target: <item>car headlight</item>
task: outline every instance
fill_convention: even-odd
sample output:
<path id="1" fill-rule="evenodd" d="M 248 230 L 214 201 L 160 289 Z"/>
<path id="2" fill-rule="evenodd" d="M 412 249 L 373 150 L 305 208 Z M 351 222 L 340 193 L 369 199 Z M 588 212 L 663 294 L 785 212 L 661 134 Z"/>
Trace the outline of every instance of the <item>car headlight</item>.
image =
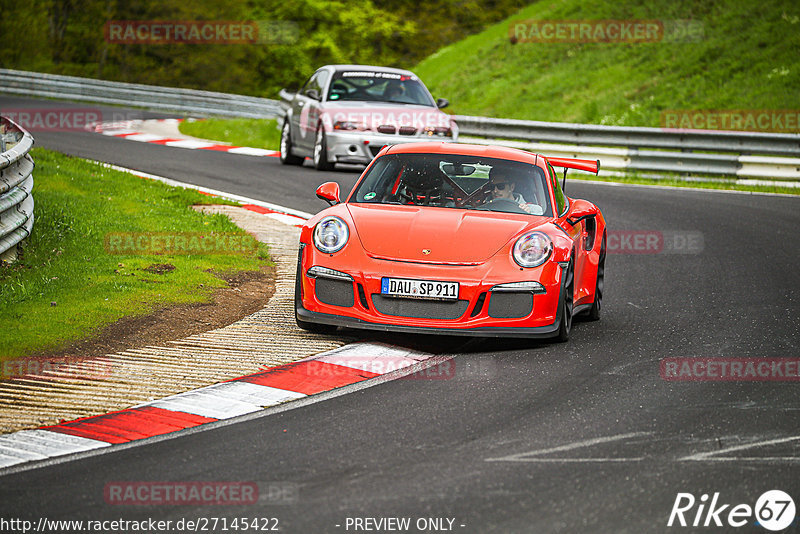
<path id="1" fill-rule="evenodd" d="M 448 137 L 452 137 L 452 129 L 447 127 L 432 127 L 428 126 L 430 127 L 425 127 L 423 131 L 425 135 L 432 136 Z"/>
<path id="2" fill-rule="evenodd" d="M 349 121 L 336 121 L 333 125 L 333 130 L 365 130 L 364 125 L 355 122 Z"/>
<path id="3" fill-rule="evenodd" d="M 518 239 L 514 245 L 512 255 L 515 262 L 522 267 L 530 268 L 539 266 L 547 260 L 551 254 L 553 249 L 552 241 L 548 235 L 539 231 L 534 231 L 523 235 Z"/>
<path id="4" fill-rule="evenodd" d="M 313 240 L 317 249 L 324 253 L 333 253 L 342 249 L 348 241 L 349 235 L 349 230 L 347 225 L 341 218 L 334 216 L 327 216 L 320 220 L 315 227 L 313 235 Z"/>

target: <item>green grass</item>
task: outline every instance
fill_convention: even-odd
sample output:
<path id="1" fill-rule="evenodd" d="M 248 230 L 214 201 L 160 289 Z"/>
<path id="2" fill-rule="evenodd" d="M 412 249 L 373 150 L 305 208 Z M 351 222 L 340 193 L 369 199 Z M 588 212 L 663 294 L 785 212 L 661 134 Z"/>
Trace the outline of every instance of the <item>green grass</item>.
<path id="1" fill-rule="evenodd" d="M 180 123 L 179 128 L 182 133 L 199 138 L 225 142 L 238 146 L 252 147 L 273 150 L 279 150 L 280 136 L 276 120 L 270 119 L 208 119 L 195 121 L 184 121 Z"/>
<path id="2" fill-rule="evenodd" d="M 150 254 L 118 255 L 107 252 L 105 238 L 110 233 L 231 233 L 247 235 L 225 216 L 200 214 L 189 207 L 194 204 L 228 203 L 190 190 L 173 187 L 105 168 L 96 163 L 37 148 L 31 153 L 36 163 L 34 192 L 36 224 L 18 262 L 0 267 L 0 361 L 61 347 L 96 334 L 101 327 L 125 316 L 141 315 L 169 305 L 211 301 L 213 289 L 227 284 L 211 272 L 253 271 L 268 263 L 268 250 L 262 243 L 248 254 Z M 160 275 L 144 269 L 153 264 L 171 264 L 175 269 Z"/>
<path id="3" fill-rule="evenodd" d="M 661 2 L 601 0 L 589 3 L 578 0 L 556 0 L 533 3 L 509 19 L 437 51 L 413 68 L 436 97 L 447 97 L 453 105 L 447 110 L 459 114 L 550 121 L 659 127 L 662 110 L 752 110 L 756 109 L 797 110 L 800 106 L 800 2 L 770 0 L 755 3 L 745 0 L 710 2 L 703 0 L 681 0 Z M 510 43 L 509 26 L 513 21 L 530 19 L 549 20 L 625 19 L 692 19 L 702 23 L 704 37 L 696 42 L 612 43 Z"/>

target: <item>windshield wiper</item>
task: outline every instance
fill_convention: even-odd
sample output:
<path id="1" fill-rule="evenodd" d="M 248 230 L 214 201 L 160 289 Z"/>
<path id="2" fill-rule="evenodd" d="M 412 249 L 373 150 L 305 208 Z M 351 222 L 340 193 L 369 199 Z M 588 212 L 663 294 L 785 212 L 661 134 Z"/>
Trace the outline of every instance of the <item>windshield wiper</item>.
<path id="1" fill-rule="evenodd" d="M 383 100 L 380 102 L 391 103 L 399 104 L 412 105 L 420 105 L 424 106 L 425 104 L 415 102 L 411 102 L 394 100 Z"/>

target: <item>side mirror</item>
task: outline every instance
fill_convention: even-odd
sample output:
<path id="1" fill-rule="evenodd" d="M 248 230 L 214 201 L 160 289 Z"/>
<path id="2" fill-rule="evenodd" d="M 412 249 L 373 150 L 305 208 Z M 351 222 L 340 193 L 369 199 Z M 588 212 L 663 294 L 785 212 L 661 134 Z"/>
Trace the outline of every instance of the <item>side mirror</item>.
<path id="1" fill-rule="evenodd" d="M 315 89 L 310 89 L 306 90 L 305 95 L 310 98 L 316 100 L 320 101 L 320 96 L 319 92 Z"/>
<path id="2" fill-rule="evenodd" d="M 334 182 L 326 182 L 318 187 L 316 191 L 316 196 L 332 205 L 340 203 L 340 199 L 339 195 L 340 191 L 338 183 Z"/>
<path id="3" fill-rule="evenodd" d="M 577 199 L 579 200 L 573 200 L 570 207 L 567 218 L 567 222 L 574 226 L 582 220 L 596 216 L 598 212 L 597 207 L 593 204 L 585 200 Z"/>
<path id="4" fill-rule="evenodd" d="M 443 98 L 439 98 L 436 102 L 437 108 L 442 109 L 450 105 L 448 100 Z"/>

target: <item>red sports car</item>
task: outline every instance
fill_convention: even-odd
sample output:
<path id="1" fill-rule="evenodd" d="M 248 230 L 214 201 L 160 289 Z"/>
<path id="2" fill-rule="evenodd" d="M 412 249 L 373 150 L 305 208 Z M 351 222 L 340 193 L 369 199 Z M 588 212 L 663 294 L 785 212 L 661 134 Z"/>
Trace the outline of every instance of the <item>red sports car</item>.
<path id="1" fill-rule="evenodd" d="M 452 143 L 414 143 L 385 147 L 365 170 L 344 203 L 340 201 L 338 184 L 331 182 L 319 186 L 316 195 L 332 204 L 305 223 L 301 234 L 295 295 L 297 324 L 308 331 L 331 331 L 337 326 L 407 332 L 514 337 L 552 337 L 567 341 L 575 314 L 584 313 L 594 320 L 600 317 L 606 249 L 606 224 L 600 211 L 593 203 L 564 196 L 554 166 L 598 173 L 598 161 L 546 157 L 516 149 Z"/>

